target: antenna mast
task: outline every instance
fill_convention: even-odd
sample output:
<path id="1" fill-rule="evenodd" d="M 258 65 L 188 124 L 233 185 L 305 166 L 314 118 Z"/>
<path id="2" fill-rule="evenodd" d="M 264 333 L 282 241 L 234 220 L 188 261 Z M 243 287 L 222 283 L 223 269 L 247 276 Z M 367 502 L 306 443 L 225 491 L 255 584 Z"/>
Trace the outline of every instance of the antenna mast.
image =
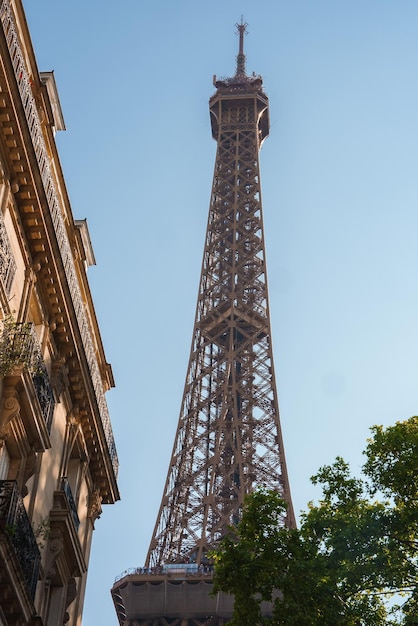
<path id="1" fill-rule="evenodd" d="M 245 66 L 246 62 L 246 57 L 244 53 L 244 35 L 249 32 L 245 28 L 249 25 L 243 21 L 243 16 L 241 16 L 241 23 L 236 23 L 237 33 L 239 36 L 239 51 L 236 59 L 237 63 L 236 72 L 236 76 L 246 76 L 246 70 Z"/>

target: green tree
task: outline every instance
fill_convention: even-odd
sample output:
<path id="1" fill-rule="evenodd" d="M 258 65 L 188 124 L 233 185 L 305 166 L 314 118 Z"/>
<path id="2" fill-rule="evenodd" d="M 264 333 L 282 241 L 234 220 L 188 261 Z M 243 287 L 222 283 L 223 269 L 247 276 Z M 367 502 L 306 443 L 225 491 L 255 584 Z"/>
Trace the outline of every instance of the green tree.
<path id="1" fill-rule="evenodd" d="M 252 626 L 263 623 L 260 608 L 261 600 L 271 600 L 275 587 L 271 581 L 276 579 L 279 569 L 284 566 L 283 559 L 286 552 L 287 533 L 283 532 L 282 520 L 286 511 L 285 503 L 276 492 L 270 492 L 259 489 L 246 498 L 241 521 L 236 527 L 231 527 L 230 532 L 223 540 L 218 550 L 212 554 L 215 564 L 214 593 L 220 590 L 235 595 L 234 615 L 230 626 Z"/>
<path id="2" fill-rule="evenodd" d="M 317 504 L 310 503 L 306 512 L 302 514 L 299 530 L 289 530 L 283 527 L 285 504 L 276 492 L 257 490 L 246 498 L 241 523 L 231 529 L 214 555 L 215 565 L 214 590 L 235 594 L 234 616 L 230 626 L 254 626 L 260 624 L 296 626 L 374 626 L 394 624 L 418 625 L 418 596 L 417 589 L 418 553 L 418 417 L 413 417 L 388 428 L 374 426 L 365 451 L 366 460 L 361 478 L 352 477 L 348 464 L 339 457 L 332 465 L 322 467 L 311 480 L 322 487 L 322 496 Z M 260 606 L 263 599 L 274 603 L 273 619 L 263 621 Z"/>

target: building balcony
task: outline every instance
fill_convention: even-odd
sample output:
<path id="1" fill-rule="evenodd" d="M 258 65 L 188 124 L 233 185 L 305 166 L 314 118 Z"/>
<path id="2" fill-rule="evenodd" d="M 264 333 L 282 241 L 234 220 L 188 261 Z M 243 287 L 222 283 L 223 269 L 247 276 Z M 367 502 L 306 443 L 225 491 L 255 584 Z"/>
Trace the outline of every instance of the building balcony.
<path id="1" fill-rule="evenodd" d="M 2 573 L 2 584 L 10 584 L 17 594 L 23 577 L 26 586 L 26 590 L 32 600 L 35 594 L 39 571 L 41 557 L 30 521 L 15 481 L 2 480 L 0 484 L 0 525 L 1 545 L 0 558 Z M 10 552 L 13 558 L 10 559 Z"/>
<path id="2" fill-rule="evenodd" d="M 50 434 L 55 403 L 52 387 L 49 378 L 42 356 L 34 325 L 33 323 L 18 323 L 6 318 L 3 322 L 3 327 L 0 339 L 0 376 L 6 377 L 8 376 L 16 378 L 16 382 L 21 379 L 23 386 L 26 390 L 25 398 L 21 401 L 27 405 L 27 413 L 32 414 L 36 423 L 38 414 L 43 423 L 37 426 L 36 430 L 46 430 L 47 434 Z M 45 440 L 42 447 L 49 447 Z M 40 435 L 41 439 L 45 439 L 45 436 Z"/>
<path id="3" fill-rule="evenodd" d="M 69 571 L 73 572 L 74 577 L 81 576 L 87 569 L 78 533 L 80 523 L 74 498 L 67 478 L 63 477 L 60 484 L 60 488 L 54 492 L 53 501 L 53 506 L 49 513 L 50 527 L 50 539 L 58 536 L 63 543 L 63 550 L 60 556 L 65 562 Z"/>

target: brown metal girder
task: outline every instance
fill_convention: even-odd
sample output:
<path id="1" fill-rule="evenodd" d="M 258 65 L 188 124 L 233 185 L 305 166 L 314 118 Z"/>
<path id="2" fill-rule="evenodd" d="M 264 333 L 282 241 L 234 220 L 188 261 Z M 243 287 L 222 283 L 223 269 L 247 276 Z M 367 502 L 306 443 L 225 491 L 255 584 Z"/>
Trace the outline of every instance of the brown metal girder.
<path id="1" fill-rule="evenodd" d="M 219 336 L 220 332 L 216 333 L 215 329 L 221 326 L 225 326 L 235 328 L 239 328 L 240 324 L 244 326 L 241 322 L 245 322 L 253 331 L 249 333 L 244 333 L 254 337 L 255 333 L 267 330 L 267 319 L 256 312 L 252 310 L 247 310 L 241 306 L 231 306 L 226 309 L 218 313 L 218 309 L 213 310 L 212 315 L 209 314 L 198 322 L 198 326 L 205 335 L 215 336 Z"/>

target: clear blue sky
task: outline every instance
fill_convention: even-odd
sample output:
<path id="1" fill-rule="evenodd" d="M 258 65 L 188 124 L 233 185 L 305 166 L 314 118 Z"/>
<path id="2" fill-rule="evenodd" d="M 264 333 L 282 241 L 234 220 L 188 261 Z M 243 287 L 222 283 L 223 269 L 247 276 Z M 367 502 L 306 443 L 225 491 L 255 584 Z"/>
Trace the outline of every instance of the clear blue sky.
<path id="1" fill-rule="evenodd" d="M 207 99 L 213 94 L 212 75 L 225 76 L 234 73 L 237 39 L 233 27 L 242 14 L 249 25 L 246 43 L 247 69 L 262 74 L 270 102 L 271 133 L 262 150 L 261 159 L 265 229 L 276 372 L 286 453 L 296 513 L 317 495 L 308 478 L 321 466 L 342 454 L 358 472 L 370 425 L 409 418 L 418 411 L 418 7 L 416 0 L 286 0 L 211 0 L 127 0 L 117 3 L 106 0 L 24 0 L 40 71 L 54 70 L 68 130 L 56 137 L 75 218 L 87 218 L 98 266 L 88 271 L 108 361 L 112 364 L 117 386 L 107 395 L 120 459 L 120 503 L 105 508 L 94 533 L 83 626 L 116 626 L 117 622 L 109 591 L 117 574 L 143 563 L 158 510 L 177 423 L 190 346 L 216 146 L 211 137 Z"/>

